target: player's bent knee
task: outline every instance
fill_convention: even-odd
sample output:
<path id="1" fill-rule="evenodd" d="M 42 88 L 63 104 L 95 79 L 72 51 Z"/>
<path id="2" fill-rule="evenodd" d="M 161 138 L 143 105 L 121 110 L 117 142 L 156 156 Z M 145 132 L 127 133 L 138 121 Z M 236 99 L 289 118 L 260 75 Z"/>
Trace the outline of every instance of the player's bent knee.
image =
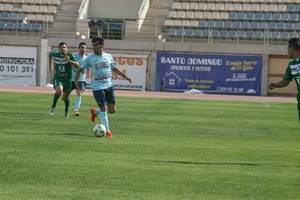
<path id="1" fill-rule="evenodd" d="M 55 93 L 60 96 L 62 93 L 60 90 L 56 90 Z"/>
<path id="2" fill-rule="evenodd" d="M 109 114 L 117 113 L 116 112 L 116 110 L 109 110 Z"/>
<path id="3" fill-rule="evenodd" d="M 109 105 L 108 108 L 108 112 L 111 114 L 116 113 L 116 109 L 115 105 Z"/>
<path id="4" fill-rule="evenodd" d="M 101 112 L 106 112 L 107 111 L 106 106 L 100 105 L 99 106 Z"/>

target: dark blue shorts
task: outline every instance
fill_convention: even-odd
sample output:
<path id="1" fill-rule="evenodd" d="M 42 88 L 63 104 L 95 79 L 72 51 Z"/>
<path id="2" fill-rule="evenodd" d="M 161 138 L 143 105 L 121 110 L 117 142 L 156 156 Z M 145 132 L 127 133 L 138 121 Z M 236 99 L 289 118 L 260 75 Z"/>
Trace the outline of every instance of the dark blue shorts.
<path id="1" fill-rule="evenodd" d="M 85 90 L 86 84 L 86 82 L 84 81 L 80 81 L 78 82 L 79 84 L 79 89 L 81 90 Z M 75 83 L 75 81 L 72 81 L 72 90 L 76 90 L 77 89 Z"/>
<path id="2" fill-rule="evenodd" d="M 112 87 L 106 89 L 93 91 L 93 94 L 96 101 L 99 106 L 104 106 L 108 104 L 110 104 L 115 105 L 116 103 L 115 99 L 114 88 Z"/>

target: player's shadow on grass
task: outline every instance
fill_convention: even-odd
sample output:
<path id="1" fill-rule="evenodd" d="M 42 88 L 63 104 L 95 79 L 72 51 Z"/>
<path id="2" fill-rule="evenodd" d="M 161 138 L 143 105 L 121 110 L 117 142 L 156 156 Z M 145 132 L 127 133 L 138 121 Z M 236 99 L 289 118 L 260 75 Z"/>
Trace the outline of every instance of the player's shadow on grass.
<path id="1" fill-rule="evenodd" d="M 176 164 L 193 165 L 238 165 L 245 166 L 243 165 L 248 166 L 257 166 L 260 164 L 252 163 L 239 163 L 227 162 L 229 163 L 223 162 L 200 162 L 184 161 L 155 161 L 153 162 L 164 163 Z"/>
<path id="2" fill-rule="evenodd" d="M 166 161 L 152 160 L 152 162 L 163 163 L 175 164 L 188 165 L 201 165 L 205 166 L 214 165 L 223 165 L 240 166 L 245 166 L 262 167 L 272 167 L 295 168 L 299 168 L 300 166 L 294 166 L 282 165 L 278 165 L 263 163 L 258 163 L 240 162 L 201 162 L 183 161 Z"/>
<path id="3" fill-rule="evenodd" d="M 34 135 L 39 136 L 43 135 L 47 136 L 45 135 L 50 136 L 67 136 L 82 137 L 96 137 L 92 135 L 91 135 L 76 133 L 32 133 L 18 132 L 14 132 L 14 134 L 19 135 Z"/>
<path id="4" fill-rule="evenodd" d="M 96 137 L 92 135 L 83 134 L 75 133 L 63 133 L 65 134 L 61 134 L 64 135 L 68 136 L 81 137 Z"/>

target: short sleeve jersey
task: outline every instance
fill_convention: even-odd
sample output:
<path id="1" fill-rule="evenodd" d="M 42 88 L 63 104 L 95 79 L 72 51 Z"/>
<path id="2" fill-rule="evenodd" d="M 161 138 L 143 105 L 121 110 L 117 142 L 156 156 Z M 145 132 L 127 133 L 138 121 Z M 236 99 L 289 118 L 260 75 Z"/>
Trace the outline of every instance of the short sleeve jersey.
<path id="1" fill-rule="evenodd" d="M 82 56 L 78 53 L 74 53 L 73 56 L 76 62 L 79 62 L 79 65 L 82 66 L 83 60 L 87 58 L 87 56 L 85 55 Z M 74 67 L 73 66 L 72 73 L 72 81 L 75 81 L 76 75 L 78 69 Z M 84 81 L 85 83 L 86 79 L 86 75 L 85 71 L 81 73 L 80 74 L 79 81 Z"/>
<path id="2" fill-rule="evenodd" d="M 291 81 L 294 79 L 297 85 L 298 92 L 298 96 L 300 93 L 300 58 L 296 59 L 295 59 L 289 62 L 289 63 L 284 76 L 284 80 Z"/>
<path id="3" fill-rule="evenodd" d="M 59 51 L 51 51 L 49 54 L 50 58 L 52 58 L 54 62 L 55 72 L 55 79 L 64 80 L 71 80 L 72 76 L 72 65 L 66 61 L 68 60 L 65 59 L 65 55 L 60 53 Z M 71 53 L 67 53 L 67 55 L 71 61 L 76 61 Z"/>
<path id="4" fill-rule="evenodd" d="M 81 67 L 84 69 L 91 69 L 93 78 L 91 83 L 91 87 L 93 91 L 106 89 L 112 87 L 113 87 L 112 78 L 112 69 L 116 68 L 116 64 L 111 54 L 103 53 L 101 56 L 99 55 L 94 54 L 87 57 L 83 62 Z"/>

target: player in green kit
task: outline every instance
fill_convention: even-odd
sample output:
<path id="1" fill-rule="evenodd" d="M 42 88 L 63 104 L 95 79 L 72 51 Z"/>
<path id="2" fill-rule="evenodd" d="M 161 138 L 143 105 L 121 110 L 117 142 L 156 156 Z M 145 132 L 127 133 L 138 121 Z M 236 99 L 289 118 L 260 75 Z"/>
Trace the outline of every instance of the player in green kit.
<path id="1" fill-rule="evenodd" d="M 288 65 L 283 78 L 282 80 L 276 83 L 271 83 L 269 87 L 271 88 L 269 89 L 279 88 L 288 86 L 290 82 L 294 79 L 297 85 L 298 94 L 297 95 L 298 107 L 299 123 L 300 121 L 300 39 L 298 38 L 293 38 L 288 41 L 288 53 L 291 60 Z"/>
<path id="2" fill-rule="evenodd" d="M 57 51 L 51 51 L 49 54 L 49 61 L 50 71 L 52 75 L 53 79 L 53 86 L 55 90 L 55 93 L 53 98 L 53 102 L 49 112 L 50 115 L 54 115 L 54 113 L 57 102 L 61 95 L 62 95 L 62 100 L 64 101 L 65 105 L 65 116 L 66 120 L 69 116 L 69 111 L 68 113 L 70 101 L 69 97 L 72 87 L 72 67 L 78 67 L 79 69 L 79 65 L 75 60 L 72 54 L 68 52 L 67 44 L 63 42 L 60 42 L 58 48 L 60 49 Z M 54 62 L 52 66 L 52 61 Z"/>

